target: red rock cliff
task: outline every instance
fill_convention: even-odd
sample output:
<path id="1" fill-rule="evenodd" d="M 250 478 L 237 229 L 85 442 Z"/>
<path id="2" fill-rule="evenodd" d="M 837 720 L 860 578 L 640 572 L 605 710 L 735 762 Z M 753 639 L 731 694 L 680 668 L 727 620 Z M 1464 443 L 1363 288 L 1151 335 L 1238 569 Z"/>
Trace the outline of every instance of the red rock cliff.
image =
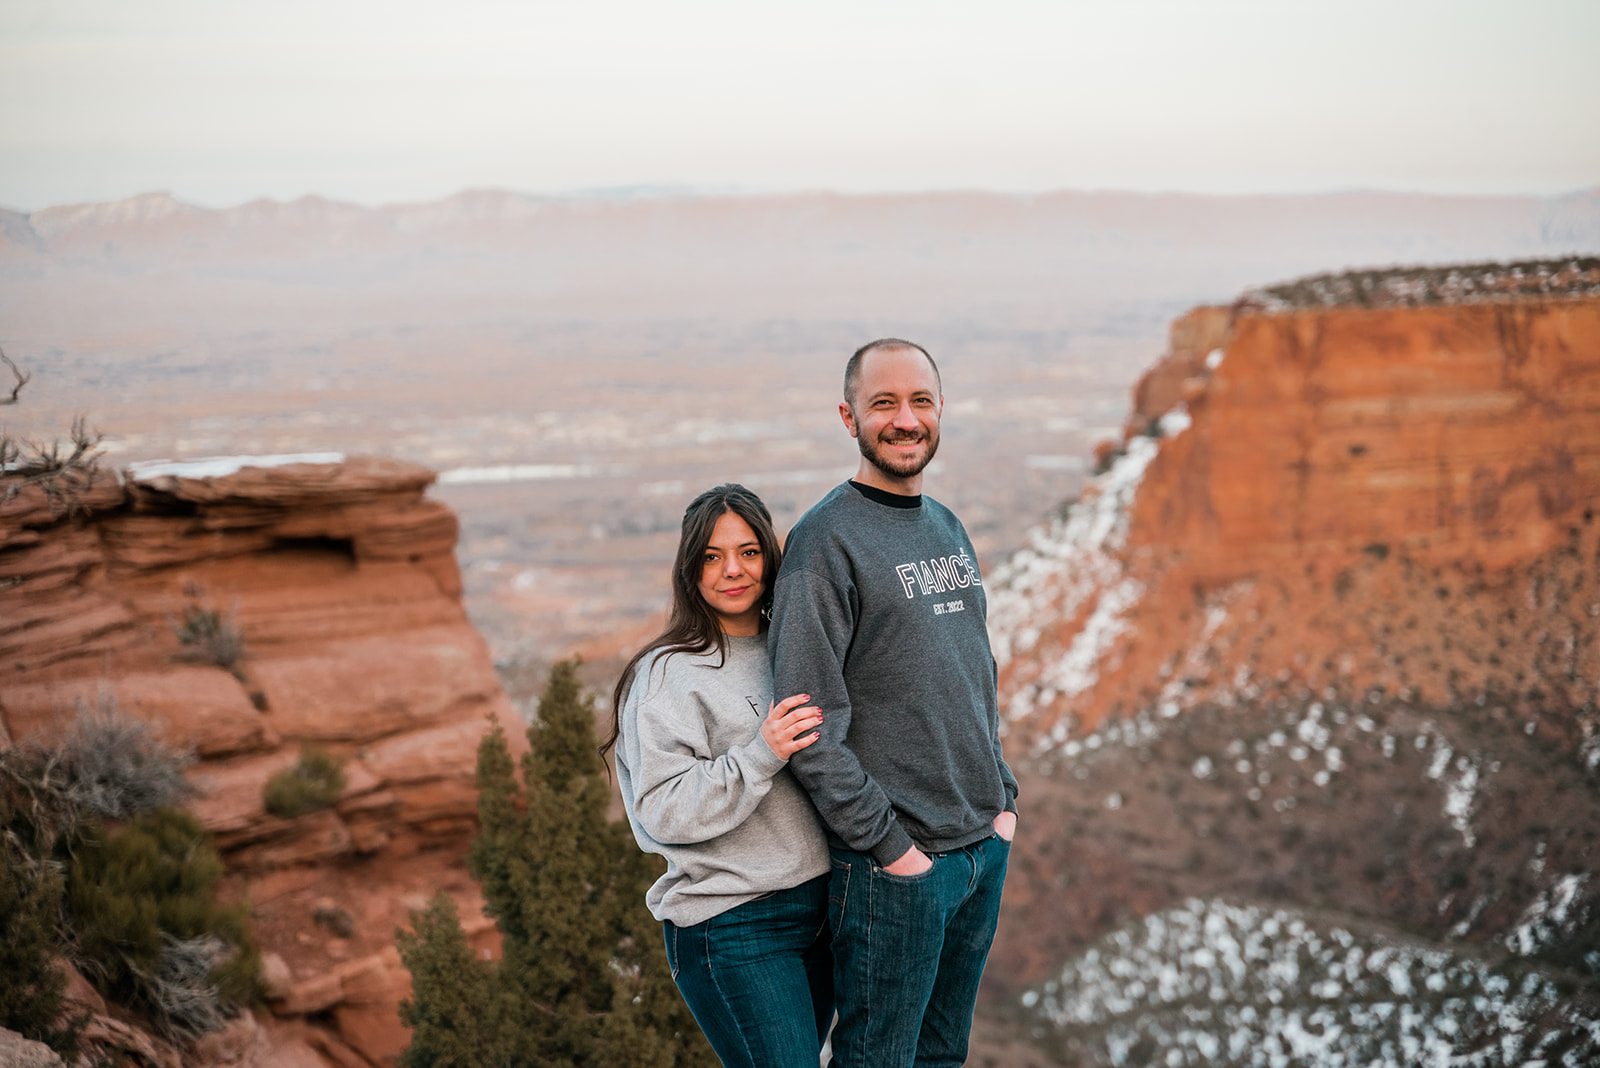
<path id="1" fill-rule="evenodd" d="M 394 928 L 439 887 L 458 894 L 466 917 L 480 916 L 460 859 L 474 821 L 475 747 L 492 715 L 514 740 L 523 738 L 481 640 L 464 615 L 454 549 L 458 524 L 447 507 L 424 496 L 433 472 L 401 461 L 319 456 L 141 466 L 124 481 L 102 474 L 85 497 L 88 515 L 59 516 L 40 493 L 26 492 L 0 505 L 0 727 L 9 741 L 48 740 L 69 724 L 77 707 L 113 699 L 123 712 L 156 725 L 169 743 L 195 751 L 196 811 L 215 834 L 229 864 L 234 892 L 248 898 L 267 957 L 273 1019 L 236 1040 L 294 1063 L 387 1063 L 406 1042 L 395 1011 L 409 981 L 392 947 Z M 293 819 L 276 818 L 263 809 L 263 786 L 312 742 L 344 759 L 347 784 L 336 808 Z M 243 635 L 245 654 L 230 669 L 179 642 L 179 624 L 191 609 L 214 611 Z"/>
<path id="2" fill-rule="evenodd" d="M 1171 351 L 1139 384 L 1123 447 L 1077 503 L 995 575 L 991 620 L 1002 670 L 1002 700 L 1016 733 L 1040 745 L 1120 711 L 1155 705 L 1170 713 L 1200 701 L 1245 699 L 1271 685 L 1386 689 L 1439 703 L 1524 694 L 1560 708 L 1600 700 L 1600 586 L 1595 567 L 1600 499 L 1600 299 L 1588 296 L 1408 308 L 1198 309 L 1173 326 Z"/>

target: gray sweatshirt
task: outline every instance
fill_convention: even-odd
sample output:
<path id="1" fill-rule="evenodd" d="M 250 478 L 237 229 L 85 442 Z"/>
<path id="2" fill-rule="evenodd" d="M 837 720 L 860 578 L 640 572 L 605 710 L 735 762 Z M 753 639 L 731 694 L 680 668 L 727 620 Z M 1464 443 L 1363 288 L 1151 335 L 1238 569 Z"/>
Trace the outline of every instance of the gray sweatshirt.
<path id="1" fill-rule="evenodd" d="M 915 844 L 927 852 L 958 848 L 986 837 L 1001 810 L 1015 810 L 1016 780 L 1000 754 L 995 664 L 986 632 L 986 601 L 975 554 L 962 524 L 947 508 L 927 496 L 899 499 L 915 507 L 891 507 L 847 483 L 836 488 L 802 517 L 789 538 L 777 583 L 769 640 L 774 656 L 774 683 L 778 692 L 808 692 L 826 716 L 819 741 L 795 754 L 791 764 L 837 842 L 889 865 Z"/>
<path id="2" fill-rule="evenodd" d="M 642 850 L 665 856 L 669 870 L 647 891 L 646 902 L 654 917 L 683 926 L 696 924 L 769 892 L 792 887 L 830 870 L 825 839 L 814 807 L 759 732 L 773 694 L 765 636 L 729 637 L 727 663 L 720 665 L 719 653 L 650 655 L 641 662 L 622 709 L 616 759 L 619 786 L 631 827 Z"/>

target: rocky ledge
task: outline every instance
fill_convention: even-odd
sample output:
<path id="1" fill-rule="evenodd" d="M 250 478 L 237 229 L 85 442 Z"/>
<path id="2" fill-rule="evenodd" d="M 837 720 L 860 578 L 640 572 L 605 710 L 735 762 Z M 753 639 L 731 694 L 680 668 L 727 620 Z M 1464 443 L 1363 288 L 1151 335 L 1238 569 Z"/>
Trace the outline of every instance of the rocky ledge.
<path id="1" fill-rule="evenodd" d="M 461 860 L 475 817 L 475 747 L 490 717 L 502 722 L 513 740 L 523 736 L 482 641 L 465 616 L 454 549 L 458 523 L 449 508 L 424 496 L 434 472 L 398 460 L 316 454 L 137 465 L 119 474 L 101 471 L 70 501 L 53 500 L 35 486 L 0 501 L 0 745 L 53 741 L 82 709 L 108 706 L 154 726 L 169 745 L 194 753 L 195 811 L 215 835 L 230 868 L 230 891 L 250 902 L 264 950 L 273 1019 L 251 1041 L 256 1049 L 294 1024 L 293 1045 L 318 1050 L 325 1063 L 386 1063 L 406 1042 L 395 1011 L 409 981 L 393 950 L 393 931 L 438 888 L 455 893 L 465 917 L 481 913 Z M 295 764 L 306 746 L 316 746 L 343 763 L 344 787 L 333 806 L 291 818 L 269 814 L 263 797 L 268 779 Z"/>

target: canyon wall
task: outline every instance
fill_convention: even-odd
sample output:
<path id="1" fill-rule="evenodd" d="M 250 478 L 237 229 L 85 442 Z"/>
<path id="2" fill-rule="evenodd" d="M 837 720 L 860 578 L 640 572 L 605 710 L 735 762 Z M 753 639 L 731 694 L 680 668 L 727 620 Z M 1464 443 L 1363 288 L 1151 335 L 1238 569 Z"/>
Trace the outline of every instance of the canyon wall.
<path id="1" fill-rule="evenodd" d="M 229 894 L 248 901 L 265 954 L 270 1012 L 233 1030 L 229 1058 L 213 1050 L 216 1063 L 255 1063 L 266 1049 L 286 1063 L 387 1063 L 405 1046 L 395 1009 L 409 982 L 393 948 L 393 932 L 439 888 L 455 894 L 475 938 L 492 936 L 461 860 L 475 822 L 475 748 L 490 719 L 501 721 L 513 743 L 526 742 L 483 645 L 464 614 L 455 555 L 456 517 L 425 494 L 434 473 L 400 461 L 312 455 L 139 465 L 120 478 L 101 472 L 67 512 L 35 486 L 0 504 L 0 729 L 9 743 L 49 742 L 66 730 L 81 709 L 115 708 L 152 725 L 168 744 L 194 753 L 195 812 L 215 835 L 229 867 Z M 342 759 L 346 783 L 335 807 L 289 819 L 267 813 L 262 795 L 270 777 L 295 764 L 308 744 Z"/>
<path id="2" fill-rule="evenodd" d="M 1244 698 L 1271 686 L 1381 688 L 1438 704 L 1520 694 L 1567 707 L 1600 701 L 1600 623 L 1593 553 L 1600 492 L 1600 299 L 1582 297 L 1407 308 L 1327 307 L 1266 313 L 1247 306 L 1197 309 L 1174 324 L 1169 353 L 1139 382 L 1122 446 L 1104 450 L 1103 472 L 1062 517 L 1032 533 L 1029 546 L 996 574 L 993 619 L 1005 707 L 1020 736 L 1064 736 L 1068 719 L 1090 729 L 1113 713 Z"/>
<path id="3" fill-rule="evenodd" d="M 1319 1036 L 1299 1059 L 1416 1064 L 1424 1045 L 1487 1064 L 1590 1063 L 1600 1048 L 1600 772 L 1600 262 L 1578 264 L 1586 292 L 1417 301 L 1240 302 L 1196 309 L 1173 324 L 1167 353 L 1138 381 L 1121 441 L 1103 443 L 1086 490 L 1030 535 L 1028 546 L 987 577 L 1007 751 L 1019 774 L 1022 817 L 981 1013 L 989 1033 L 1013 1037 L 1049 1063 L 1101 1066 L 1135 1061 L 1243 1065 L 1301 1026 Z M 1322 276 L 1281 290 L 1365 292 L 1347 276 Z M 1505 277 L 1505 268 L 1434 271 L 1449 282 Z M 1416 961 L 1417 987 L 1392 982 L 1397 961 Z M 1398 272 L 1369 272 L 1404 290 L 1417 280 Z"/>

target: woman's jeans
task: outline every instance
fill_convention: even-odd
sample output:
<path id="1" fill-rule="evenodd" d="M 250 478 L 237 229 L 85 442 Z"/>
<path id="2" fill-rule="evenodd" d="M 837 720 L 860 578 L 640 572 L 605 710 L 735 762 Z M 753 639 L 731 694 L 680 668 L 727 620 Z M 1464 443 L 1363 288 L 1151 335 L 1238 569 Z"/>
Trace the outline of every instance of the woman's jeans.
<path id="1" fill-rule="evenodd" d="M 840 1017 L 832 1037 L 833 1067 L 842 1068 L 955 1068 L 965 1062 L 978 987 L 997 924 L 1010 845 L 993 834 L 969 846 L 930 855 L 934 865 L 922 875 L 891 876 L 868 855 L 834 847 L 829 906 L 836 967 L 836 992 Z"/>
<path id="2" fill-rule="evenodd" d="M 797 886 L 752 900 L 701 923 L 682 927 L 664 922 L 666 952 L 673 979 L 716 1054 L 727 1068 L 818 1068 L 820 1049 L 833 1016 L 832 968 L 827 921 L 829 876 L 823 875 Z"/>

